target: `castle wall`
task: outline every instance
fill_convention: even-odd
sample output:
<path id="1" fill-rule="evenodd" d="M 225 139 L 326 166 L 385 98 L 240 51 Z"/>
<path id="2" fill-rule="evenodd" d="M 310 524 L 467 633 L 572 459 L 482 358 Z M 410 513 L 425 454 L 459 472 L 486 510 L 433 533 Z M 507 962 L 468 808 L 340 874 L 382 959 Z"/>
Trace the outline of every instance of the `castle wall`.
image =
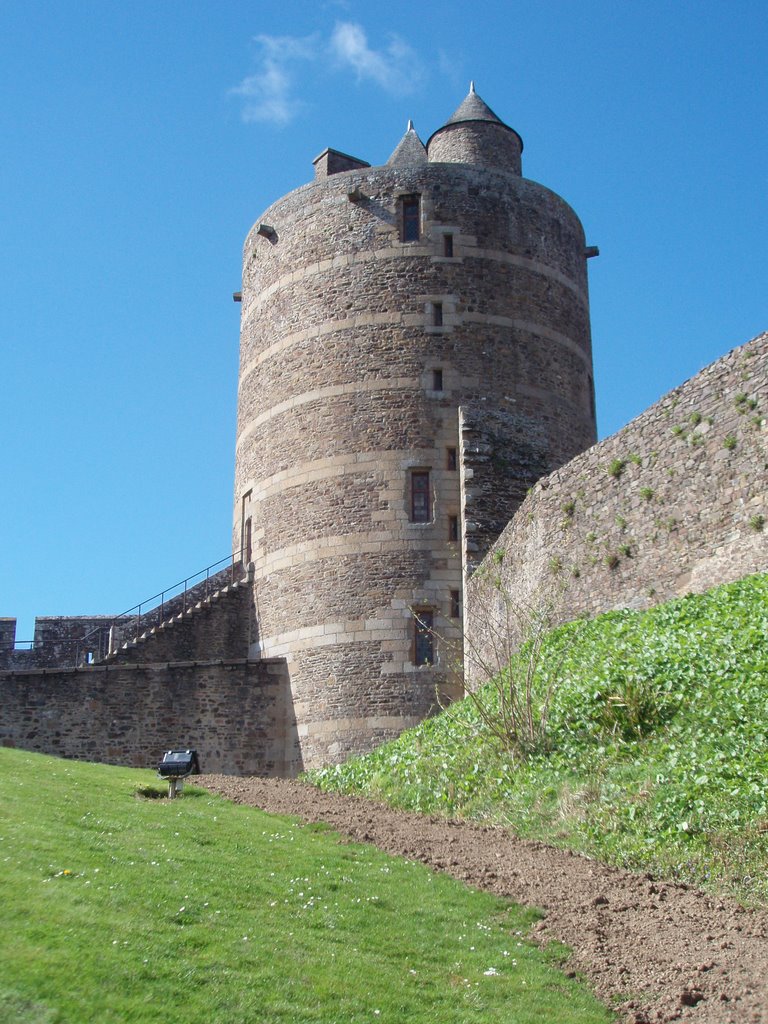
<path id="1" fill-rule="evenodd" d="M 593 447 L 535 485 L 467 588 L 465 629 L 471 641 L 467 661 L 492 660 L 494 623 L 502 621 L 501 591 L 524 609 L 564 588 L 558 614 L 558 622 L 622 607 L 642 608 L 768 569 L 768 334 L 763 334 L 710 366 L 673 391 L 616 434 Z"/>
<path id="2" fill-rule="evenodd" d="M 204 771 L 238 774 L 292 775 L 302 766 L 289 762 L 296 743 L 285 664 L 278 661 L 255 663 L 241 660 L 224 662 L 101 666 L 64 670 L 35 670 L 0 674 L 0 744 L 63 757 L 139 767 L 154 767 L 168 748 L 196 748 Z"/>
<path id="3" fill-rule="evenodd" d="M 450 461 L 449 449 L 465 451 L 459 435 L 459 407 L 493 407 L 499 412 L 497 444 L 519 438 L 536 423 L 541 472 L 561 464 L 595 440 L 584 231 L 570 208 L 549 190 L 508 173 L 450 163 L 420 163 L 338 172 L 295 191 L 270 207 L 245 241 L 233 550 L 250 548 L 260 635 L 249 655 L 287 658 L 304 761 L 310 766 L 362 751 L 415 723 L 436 707 L 436 689 L 445 699 L 461 692 L 450 663 L 462 633 L 453 598 L 462 588 L 469 505 L 465 466 Z M 495 523 L 506 522 L 531 481 L 530 472 L 509 482 L 520 461 L 497 459 L 484 468 L 484 483 L 510 499 L 494 509 Z M 414 663 L 414 608 L 431 610 L 448 642 L 437 647 L 434 665 Z M 430 517 L 413 523 L 410 489 L 412 472 L 430 473 Z M 402 196 L 420 196 L 420 238 L 401 242 Z M 486 526 L 471 542 L 479 559 L 494 533 Z M 451 539 L 451 516 L 460 521 L 460 537 Z"/>
<path id="4" fill-rule="evenodd" d="M 224 591 L 244 575 L 241 563 L 233 558 L 232 564 L 178 593 L 172 592 L 172 596 L 158 595 L 156 604 L 140 614 L 117 616 L 37 616 L 35 620 L 34 645 L 31 649 L 15 648 L 16 620 L 11 618 L 0 619 L 0 669 L 67 668 L 99 661 L 109 654 L 111 644 L 113 650 L 195 609 L 198 604 L 207 604 L 212 596 Z M 247 649 L 247 640 L 235 648 L 228 638 L 215 635 L 211 629 L 203 632 L 198 643 L 189 634 L 185 642 L 180 642 L 181 630 L 175 632 L 175 639 L 163 654 L 161 644 L 156 647 L 161 656 L 149 655 L 139 660 L 177 660 L 190 657 L 241 657 Z M 247 623 L 242 626 L 244 637 L 248 635 Z"/>

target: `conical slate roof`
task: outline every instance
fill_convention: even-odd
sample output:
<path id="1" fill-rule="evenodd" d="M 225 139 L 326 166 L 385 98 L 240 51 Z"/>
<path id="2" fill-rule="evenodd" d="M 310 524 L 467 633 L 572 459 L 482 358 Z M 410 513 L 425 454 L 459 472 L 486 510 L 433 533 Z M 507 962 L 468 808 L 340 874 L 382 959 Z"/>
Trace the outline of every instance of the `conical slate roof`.
<path id="1" fill-rule="evenodd" d="M 418 165 L 427 163 L 427 153 L 424 145 L 415 130 L 412 121 L 409 120 L 406 132 L 401 140 L 387 161 L 387 165 Z"/>
<path id="2" fill-rule="evenodd" d="M 474 82 L 470 82 L 470 92 L 451 117 L 446 121 L 446 125 L 467 121 L 489 121 L 504 124 L 501 120 L 480 97 L 475 90 Z"/>
<path id="3" fill-rule="evenodd" d="M 443 131 L 455 125 L 471 122 L 481 122 L 498 125 L 518 137 L 521 153 L 523 148 L 523 142 L 518 132 L 503 122 L 476 92 L 474 80 L 470 84 L 470 89 L 468 94 L 450 118 L 432 134 L 426 144 L 428 149 L 433 138 Z"/>

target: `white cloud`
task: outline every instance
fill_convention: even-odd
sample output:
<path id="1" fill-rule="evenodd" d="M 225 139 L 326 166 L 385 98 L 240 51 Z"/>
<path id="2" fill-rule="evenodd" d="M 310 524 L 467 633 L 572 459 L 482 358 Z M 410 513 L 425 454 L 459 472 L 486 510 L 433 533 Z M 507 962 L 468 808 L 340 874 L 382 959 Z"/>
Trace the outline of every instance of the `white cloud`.
<path id="1" fill-rule="evenodd" d="M 422 67 L 413 49 L 399 37 L 392 35 L 386 49 L 378 51 L 370 49 L 365 31 L 359 24 L 339 21 L 329 39 L 325 40 L 318 35 L 303 37 L 258 35 L 254 40 L 258 47 L 259 70 L 244 79 L 230 94 L 243 98 L 242 119 L 247 122 L 270 122 L 279 126 L 287 125 L 307 106 L 297 95 L 299 66 L 318 61 L 321 57 L 330 55 L 337 70 L 354 70 L 359 81 L 368 79 L 390 93 L 401 95 L 412 91 L 422 76 Z"/>
<path id="2" fill-rule="evenodd" d="M 396 94 L 411 92 L 422 76 L 421 64 L 412 48 L 396 35 L 391 35 L 388 47 L 383 52 L 370 49 L 365 31 L 359 24 L 348 22 L 337 22 L 331 38 L 331 50 L 340 65 L 350 67 L 357 73 L 358 79 L 371 79 L 387 91 Z"/>
<path id="3" fill-rule="evenodd" d="M 312 60 L 318 55 L 319 40 L 313 36 L 301 38 L 287 36 L 279 37 L 260 35 L 253 40 L 260 46 L 261 70 L 243 80 L 231 93 L 242 97 L 245 101 L 242 112 L 243 120 L 247 122 L 262 121 L 271 122 L 281 126 L 290 122 L 304 107 L 304 103 L 293 96 L 294 76 L 291 65 Z"/>

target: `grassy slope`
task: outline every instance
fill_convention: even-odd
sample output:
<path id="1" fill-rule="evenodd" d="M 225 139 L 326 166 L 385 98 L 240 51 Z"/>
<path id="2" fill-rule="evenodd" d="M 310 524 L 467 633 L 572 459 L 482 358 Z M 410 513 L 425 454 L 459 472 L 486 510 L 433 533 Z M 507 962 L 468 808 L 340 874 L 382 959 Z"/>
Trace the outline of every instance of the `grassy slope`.
<path id="1" fill-rule="evenodd" d="M 702 594 L 677 600 L 644 613 L 616 612 L 554 631 L 547 640 L 551 663 L 563 645 L 570 646 L 558 683 L 547 731 L 547 747 L 521 765 L 492 741 L 471 701 L 466 700 L 367 756 L 311 775 L 324 788 L 372 795 L 407 808 L 500 821 L 519 833 L 583 851 L 611 862 L 709 886 L 755 903 L 768 901 L 768 578 L 761 575 Z M 493 685 L 484 692 L 484 699 L 493 701 Z"/>
<path id="2" fill-rule="evenodd" d="M 177 802 L 147 798 L 159 784 L 151 773 L 64 761 L 0 748 L 0 899 L 0 1020 L 13 1024 L 253 1024 L 358 1024 L 384 1022 L 463 1024 L 509 1020 L 512 1006 L 516 1024 L 553 1020 L 574 1024 L 599 1024 L 610 1017 L 580 984 L 563 976 L 548 956 L 524 940 L 533 914 L 414 864 L 385 856 L 373 848 L 339 842 L 335 834 L 232 804 L 191 788 Z"/>

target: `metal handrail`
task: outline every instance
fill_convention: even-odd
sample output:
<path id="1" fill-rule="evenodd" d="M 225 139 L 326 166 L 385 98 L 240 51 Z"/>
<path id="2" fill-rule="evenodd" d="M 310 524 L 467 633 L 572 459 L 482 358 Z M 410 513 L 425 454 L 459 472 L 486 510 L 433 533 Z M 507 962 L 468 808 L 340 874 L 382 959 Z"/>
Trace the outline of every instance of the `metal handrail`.
<path id="1" fill-rule="evenodd" d="M 75 664 L 80 664 L 80 651 L 94 646 L 98 646 L 100 659 L 113 651 L 113 631 L 116 626 L 126 626 L 132 618 L 135 623 L 134 641 L 151 626 L 148 622 L 142 629 L 142 619 L 156 607 L 158 614 L 155 625 L 159 625 L 164 621 L 165 607 L 173 600 L 181 596 L 181 615 L 187 611 L 187 598 L 190 591 L 204 583 L 204 595 L 201 600 L 207 601 L 211 595 L 210 586 L 211 577 L 222 571 L 219 567 L 230 562 L 230 581 L 234 583 L 236 566 L 241 563 L 241 554 L 237 552 L 224 557 L 120 613 L 107 619 L 81 637 L 50 640 L 15 641 L 13 649 L 24 649 L 20 645 L 29 644 L 32 651 L 54 645 L 75 645 Z M 189 584 L 204 574 L 205 578 L 190 586 Z M 88 643 L 98 638 L 98 644 Z M 108 644 L 103 643 L 106 634 Z M 124 636 L 120 639 L 125 642 Z"/>

